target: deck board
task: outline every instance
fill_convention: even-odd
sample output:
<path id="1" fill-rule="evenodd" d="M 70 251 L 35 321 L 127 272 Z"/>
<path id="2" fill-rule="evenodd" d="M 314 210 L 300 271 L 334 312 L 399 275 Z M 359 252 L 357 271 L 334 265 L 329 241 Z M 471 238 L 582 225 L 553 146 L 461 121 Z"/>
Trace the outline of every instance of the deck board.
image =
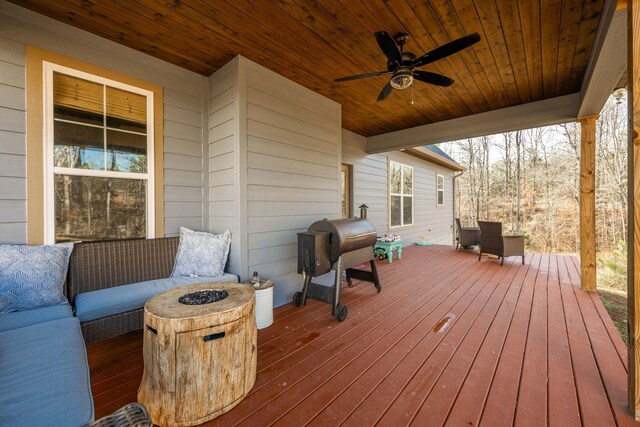
<path id="1" fill-rule="evenodd" d="M 548 278 L 548 325 L 560 325 L 548 328 L 549 339 L 548 344 L 548 365 L 549 425 L 559 425 L 556 420 L 562 420 L 562 426 L 581 426 L 581 420 L 577 397 L 574 391 L 576 386 L 573 376 L 573 367 L 570 349 L 568 332 L 566 326 L 566 320 L 561 296 L 560 279 L 558 273 L 558 257 L 550 257 L 550 266 Z"/>
<path id="2" fill-rule="evenodd" d="M 332 377 L 331 381 L 309 395 L 308 399 L 312 400 L 317 407 L 316 408 L 308 406 L 306 400 L 303 405 L 298 405 L 290 411 L 277 424 L 282 425 L 291 425 L 296 419 L 306 423 L 312 419 L 335 398 L 336 392 L 344 391 L 346 385 L 353 383 L 353 377 L 360 379 L 364 374 L 371 374 L 379 376 L 390 370 L 392 363 L 404 354 L 415 350 L 416 346 L 442 317 L 447 311 L 447 302 L 452 298 L 446 298 L 436 307 L 432 307 L 429 303 L 416 308 L 412 315 L 397 325 L 393 331 L 388 334 L 359 358 L 355 360 L 343 368 L 343 372 L 348 372 L 349 376 L 339 374 Z M 398 363 L 394 369 L 406 369 L 405 363 Z M 447 283 L 455 283 L 451 278 L 447 278 Z M 346 395 L 344 400 L 349 399 Z"/>
<path id="3" fill-rule="evenodd" d="M 448 412 L 441 415 L 447 417 L 446 424 L 451 426 L 468 425 L 477 425 L 494 376 L 517 308 L 517 304 L 523 288 L 525 277 L 529 270 L 529 262 L 526 268 L 520 268 L 514 278 L 509 293 L 499 314 L 498 320 L 489 330 L 479 352 L 457 394 Z"/>
<path id="4" fill-rule="evenodd" d="M 573 284 L 577 276 L 572 261 L 566 257 L 559 257 L 560 265 L 559 271 L 563 300 L 567 322 L 567 327 L 572 358 L 576 385 L 582 418 L 584 426 L 609 426 L 616 424 L 611 410 L 594 356 L 588 334 L 575 294 Z"/>
<path id="5" fill-rule="evenodd" d="M 548 361 L 547 355 L 548 351 L 547 319 L 548 297 L 548 255 L 542 255 L 535 280 L 533 299 L 526 345 L 516 409 L 515 425 L 531 426 L 544 425 L 547 421 L 547 407 L 548 397 L 547 393 Z"/>
<path id="6" fill-rule="evenodd" d="M 483 317 L 478 318 L 459 347 L 442 372 L 437 382 L 423 402 L 421 408 L 412 421 L 418 425 L 426 425 L 431 422 L 438 426 L 444 424 L 459 393 L 467 379 L 473 365 L 477 362 L 476 372 L 492 372 L 486 365 L 481 355 L 490 355 L 493 351 L 486 348 L 497 348 L 501 338 L 505 333 L 512 311 L 508 306 L 514 306 L 522 281 L 515 281 L 515 277 L 518 272 L 527 270 L 518 261 L 514 266 L 512 260 L 508 272 L 502 279 L 493 293 L 489 302 L 483 309 Z M 480 353 L 484 345 L 485 353 Z"/>
<path id="7" fill-rule="evenodd" d="M 476 401 L 475 407 L 481 411 L 480 418 L 480 425 L 512 425 L 515 416 L 518 393 L 521 380 L 523 363 L 529 325 L 536 278 L 540 261 L 540 256 L 536 255 L 526 259 L 530 266 L 523 283 L 520 296 L 500 359 L 485 402 Z"/>
<path id="8" fill-rule="evenodd" d="M 626 414 L 626 349 L 598 296 L 581 291 L 578 265 L 574 257 L 529 253 L 523 266 L 518 258 L 509 259 L 502 268 L 497 260 L 485 259 L 478 263 L 477 256 L 445 246 L 407 247 L 400 261 L 378 263 L 383 290 L 378 294 L 371 284 L 361 282 L 343 290 L 343 301 L 350 307 L 347 320 L 338 324 L 331 315 L 329 306 L 313 301 L 301 309 L 289 305 L 274 310 L 275 325 L 258 332 L 258 376 L 252 392 L 234 409 L 206 425 L 214 426 L 311 425 L 315 426 L 422 425 L 487 425 L 640 426 Z M 135 400 L 142 372 L 141 333 L 136 332 L 87 346 L 97 418 Z M 453 319 L 442 329 L 443 319 Z"/>

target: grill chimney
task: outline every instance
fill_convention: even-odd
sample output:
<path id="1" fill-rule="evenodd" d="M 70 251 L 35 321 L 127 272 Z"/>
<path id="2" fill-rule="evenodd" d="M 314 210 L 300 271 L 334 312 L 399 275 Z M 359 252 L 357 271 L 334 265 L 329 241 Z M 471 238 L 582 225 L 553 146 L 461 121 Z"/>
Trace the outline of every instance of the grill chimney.
<path id="1" fill-rule="evenodd" d="M 360 218 L 366 219 L 367 217 L 367 212 L 368 206 L 365 204 L 363 204 L 359 206 L 360 212 Z"/>

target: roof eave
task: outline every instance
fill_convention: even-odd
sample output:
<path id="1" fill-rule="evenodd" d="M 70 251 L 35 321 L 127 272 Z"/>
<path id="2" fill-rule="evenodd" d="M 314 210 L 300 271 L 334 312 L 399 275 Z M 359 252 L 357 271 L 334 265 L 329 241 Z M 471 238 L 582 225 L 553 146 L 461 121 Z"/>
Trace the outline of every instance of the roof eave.
<path id="1" fill-rule="evenodd" d="M 424 148 L 420 147 L 415 147 L 402 150 L 404 152 L 419 158 L 444 167 L 453 171 L 466 171 L 466 168 L 456 162 L 450 160 L 436 154 Z"/>

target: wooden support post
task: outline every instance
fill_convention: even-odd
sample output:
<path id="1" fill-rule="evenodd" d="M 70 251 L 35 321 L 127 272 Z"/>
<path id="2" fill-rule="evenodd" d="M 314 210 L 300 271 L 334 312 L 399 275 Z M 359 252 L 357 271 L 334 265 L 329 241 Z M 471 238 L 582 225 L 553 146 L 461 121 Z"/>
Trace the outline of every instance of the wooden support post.
<path id="1" fill-rule="evenodd" d="M 628 139 L 628 241 L 627 306 L 628 328 L 628 399 L 630 415 L 640 421 L 640 397 L 638 393 L 640 389 L 640 302 L 638 298 L 640 294 L 640 136 L 640 4 L 638 0 L 628 1 L 627 11 L 628 21 L 628 52 L 627 66 L 629 90 L 628 95 L 629 116 Z"/>
<path id="2" fill-rule="evenodd" d="M 581 125 L 580 170 L 580 251 L 582 290 L 596 291 L 596 238 L 595 215 L 595 164 L 596 122 L 598 115 L 578 119 Z"/>

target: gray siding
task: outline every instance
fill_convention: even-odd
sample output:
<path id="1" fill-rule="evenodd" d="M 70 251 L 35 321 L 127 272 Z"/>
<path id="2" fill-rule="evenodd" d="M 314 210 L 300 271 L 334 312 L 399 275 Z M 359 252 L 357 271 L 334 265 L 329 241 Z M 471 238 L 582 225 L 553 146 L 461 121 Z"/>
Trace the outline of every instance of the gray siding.
<path id="1" fill-rule="evenodd" d="M 433 243 L 451 245 L 453 240 L 453 171 L 401 152 L 393 152 L 381 154 L 366 154 L 366 138 L 343 129 L 342 162 L 353 165 L 353 203 L 356 208 L 363 203 L 369 205 L 368 217 L 374 224 L 379 234 L 390 232 L 402 236 L 404 246 L 413 244 L 420 236 L 425 236 Z M 389 229 L 388 216 L 388 163 L 391 160 L 414 167 L 414 226 L 400 229 Z M 436 206 L 436 174 L 444 175 L 444 206 Z"/>
<path id="2" fill-rule="evenodd" d="M 0 222 L 0 241 L 8 243 L 26 243 L 26 148 L 25 125 L 26 121 L 25 94 L 25 54 L 23 45 L 14 41 L 0 37 L 0 166 Z"/>
<path id="3" fill-rule="evenodd" d="M 353 216 L 359 216 L 358 206 L 365 204 L 369 207 L 367 217 L 375 226 L 378 234 L 384 234 L 388 226 L 388 187 L 387 168 L 388 160 L 386 154 L 366 154 L 366 138 L 350 131 L 343 130 L 342 135 L 343 139 L 342 146 L 342 162 L 352 165 L 353 201 Z"/>
<path id="4" fill-rule="evenodd" d="M 252 62 L 246 60 L 247 144 L 247 223 L 248 271 L 257 271 L 263 276 L 272 278 L 277 285 L 273 303 L 277 306 L 289 302 L 293 293 L 301 287 L 301 279 L 297 272 L 297 232 L 304 231 L 315 220 L 339 216 L 339 172 L 341 152 L 341 110 L 339 105 Z"/>
<path id="5" fill-rule="evenodd" d="M 165 235 L 177 235 L 180 225 L 202 230 L 206 225 L 203 178 L 207 166 L 203 164 L 206 116 L 203 107 L 206 103 L 206 78 L 88 33 L 5 2 L 0 2 L 0 165 L 0 212 L 11 210 L 12 214 L 0 216 L 0 242 L 25 243 L 26 237 L 25 124 L 25 45 L 29 44 L 164 86 L 164 181 Z"/>
<path id="6" fill-rule="evenodd" d="M 209 78 L 209 145 L 208 149 L 209 171 L 209 230 L 216 232 L 231 229 L 233 236 L 228 269 L 245 281 L 252 271 L 258 271 L 261 276 L 270 278 L 276 282 L 274 301 L 275 306 L 289 302 L 293 293 L 301 287 L 301 279 L 296 270 L 296 256 L 297 232 L 305 230 L 313 221 L 327 217 L 336 217 L 339 213 L 339 176 L 341 152 L 341 110 L 340 105 L 239 56 Z"/>
<path id="7" fill-rule="evenodd" d="M 164 95 L 164 174 L 165 236 L 177 235 L 181 226 L 202 231 L 205 227 L 203 221 L 204 216 L 203 179 L 203 120 L 202 101 L 201 97 L 174 90 L 170 88 L 165 88 Z"/>
<path id="8" fill-rule="evenodd" d="M 238 110 L 239 103 L 238 96 L 238 58 L 236 58 L 215 73 L 209 78 L 208 123 L 208 181 L 209 203 L 208 210 L 210 231 L 219 233 L 225 230 L 232 230 L 232 243 L 229 256 L 228 267 L 230 272 L 241 275 L 243 260 L 241 245 L 242 241 L 242 231 L 238 204 L 240 200 L 239 187 L 237 176 L 239 169 L 237 150 L 239 149 Z"/>

